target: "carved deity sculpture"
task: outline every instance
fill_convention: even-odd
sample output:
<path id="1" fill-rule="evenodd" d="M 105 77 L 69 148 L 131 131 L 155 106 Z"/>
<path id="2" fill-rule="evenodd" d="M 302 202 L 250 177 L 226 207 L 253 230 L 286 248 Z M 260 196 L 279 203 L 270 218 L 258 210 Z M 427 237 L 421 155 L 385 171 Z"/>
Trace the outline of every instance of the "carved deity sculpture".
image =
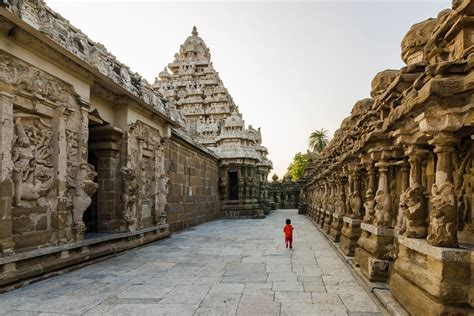
<path id="1" fill-rule="evenodd" d="M 12 150 L 12 159 L 14 163 L 13 173 L 14 193 L 14 206 L 21 206 L 21 201 L 24 197 L 24 183 L 33 171 L 35 162 L 34 155 L 34 149 L 30 141 L 30 139 L 26 134 L 21 122 L 21 118 L 17 118 L 15 121 L 15 126 L 17 137 Z M 38 198 L 39 196 L 32 194 L 31 198 Z"/>
<path id="2" fill-rule="evenodd" d="M 362 200 L 358 191 L 356 191 L 351 193 L 350 200 L 351 214 L 351 218 L 361 218 L 362 216 L 362 211 L 361 213 L 362 205 Z"/>
<path id="3" fill-rule="evenodd" d="M 404 235 L 409 238 L 425 238 L 427 233 L 426 220 L 426 204 L 424 194 L 424 190 L 422 186 L 418 185 L 413 187 L 409 187 L 403 195 L 403 200 L 399 203 L 405 205 L 404 215 L 405 231 Z"/>
<path id="4" fill-rule="evenodd" d="M 166 210 L 167 206 L 167 196 L 169 192 L 169 177 L 164 174 L 159 176 L 158 198 L 158 203 L 159 223 L 162 224 L 166 224 L 167 220 L 167 214 Z"/>
<path id="5" fill-rule="evenodd" d="M 369 224 L 373 223 L 375 214 L 375 202 L 374 197 L 372 192 L 368 192 L 366 196 L 366 201 L 364 202 L 364 206 L 365 214 L 363 220 L 363 222 Z"/>
<path id="6" fill-rule="evenodd" d="M 458 247 L 457 234 L 457 214 L 456 203 L 453 184 L 449 182 L 444 183 L 439 185 L 435 183 L 432 187 L 431 197 L 432 209 L 429 215 L 430 220 L 427 239 L 433 246 L 446 247 Z"/>
<path id="7" fill-rule="evenodd" d="M 400 195 L 400 199 L 397 216 L 395 228 L 396 229 L 398 230 L 400 234 L 403 234 L 406 230 L 406 226 L 407 218 L 406 214 L 408 209 L 407 202 L 407 193 L 409 189 L 409 187 L 406 192 L 402 192 Z"/>
<path id="8" fill-rule="evenodd" d="M 97 174 L 94 170 L 93 166 L 87 163 L 83 162 L 79 166 L 73 185 L 74 191 L 74 195 L 72 203 L 73 207 L 73 212 L 74 228 L 76 231 L 76 240 L 79 240 L 83 238 L 83 234 L 85 231 L 85 225 L 82 219 L 84 213 L 90 205 L 92 201 L 91 197 L 97 191 L 98 185 L 93 181 Z"/>
<path id="9" fill-rule="evenodd" d="M 345 206 L 344 195 L 343 193 L 340 193 L 335 203 L 335 213 L 340 216 L 343 215 L 345 215 L 346 210 Z"/>
<path id="10" fill-rule="evenodd" d="M 122 194 L 121 196 L 123 204 L 123 218 L 127 224 L 127 228 L 129 231 L 133 231 L 137 220 L 136 211 L 137 194 L 138 190 L 138 185 L 134 171 L 129 168 L 125 167 L 121 169 L 122 179 Z"/>
<path id="11" fill-rule="evenodd" d="M 384 227 L 390 227 L 391 221 L 391 196 L 387 191 L 383 190 L 378 190 L 375 196 L 375 204 L 374 225 Z"/>

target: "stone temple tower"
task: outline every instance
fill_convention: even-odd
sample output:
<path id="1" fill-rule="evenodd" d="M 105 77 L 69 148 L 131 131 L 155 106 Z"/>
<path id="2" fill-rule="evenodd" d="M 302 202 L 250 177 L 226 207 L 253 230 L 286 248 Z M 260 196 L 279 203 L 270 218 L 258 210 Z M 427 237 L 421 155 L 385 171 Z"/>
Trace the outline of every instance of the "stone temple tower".
<path id="1" fill-rule="evenodd" d="M 186 119 L 186 129 L 193 139 L 215 153 L 219 158 L 220 176 L 221 208 L 227 217 L 236 217 L 261 216 L 269 209 L 267 177 L 272 167 L 272 163 L 267 157 L 268 151 L 262 144 L 261 131 L 245 125 L 242 115 L 212 64 L 210 50 L 199 35 L 197 30 L 194 26 L 191 35 L 184 41 L 174 59 L 159 75 L 153 86 L 166 98 L 175 104 L 178 109 Z"/>

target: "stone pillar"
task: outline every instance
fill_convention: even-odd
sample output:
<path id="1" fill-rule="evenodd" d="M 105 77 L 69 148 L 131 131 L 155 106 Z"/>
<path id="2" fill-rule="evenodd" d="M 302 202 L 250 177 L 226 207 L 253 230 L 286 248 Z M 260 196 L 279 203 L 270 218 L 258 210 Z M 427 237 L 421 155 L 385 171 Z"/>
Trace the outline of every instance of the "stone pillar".
<path id="1" fill-rule="evenodd" d="M 343 218 L 343 226 L 341 230 L 340 243 L 339 247 L 344 255 L 349 256 L 354 256 L 354 252 L 356 248 L 358 240 L 361 234 L 361 230 L 360 226 L 362 221 L 357 215 L 353 214 L 352 208 L 357 201 L 361 201 L 360 197 L 360 177 L 357 170 L 356 166 L 352 165 L 349 172 L 349 196 L 346 198 L 349 200 L 348 207 L 346 214 Z M 359 197 L 356 196 L 357 192 L 359 192 Z M 360 200 L 357 200 L 358 197 Z M 362 206 L 359 207 L 362 209 Z"/>
<path id="2" fill-rule="evenodd" d="M 388 175 L 389 163 L 379 157 L 380 161 L 375 164 L 379 172 L 379 179 L 377 192 L 375 198 L 376 205 L 373 224 L 363 223 L 361 225 L 362 232 L 357 244 L 358 246 L 355 251 L 354 261 L 366 277 L 371 281 L 386 281 L 389 273 L 390 263 L 386 258 L 391 244 L 393 244 L 394 230 L 390 229 L 391 221 L 391 198 L 389 192 Z M 384 153 L 382 152 L 382 158 Z"/>
<path id="3" fill-rule="evenodd" d="M 124 206 L 121 200 L 122 196 L 122 182 L 120 170 L 120 156 L 118 155 L 120 147 L 119 142 L 121 141 L 123 134 L 120 130 L 110 127 L 100 127 L 91 129 L 90 133 L 89 150 L 97 157 L 97 179 L 98 183 L 97 198 L 97 232 L 116 232 L 125 230 L 125 211 Z"/>
<path id="4" fill-rule="evenodd" d="M 121 191 L 121 180 L 118 176 L 119 165 L 118 152 L 113 150 L 103 150 L 99 151 L 93 151 L 97 158 L 97 177 L 99 186 L 97 193 L 97 232 L 110 232 L 119 231 L 122 220 L 121 212 L 122 206 L 117 199 L 118 197 L 116 193 Z"/>
<path id="5" fill-rule="evenodd" d="M 469 309 L 469 294 L 472 290 L 472 252 L 467 249 L 457 249 L 457 207 L 455 202 L 451 156 L 457 139 L 451 135 L 439 133 L 430 143 L 435 146 L 434 152 L 437 156 L 435 182 L 432 188 L 431 196 L 432 208 L 429 215 L 430 224 L 427 240 L 417 237 L 411 239 L 409 235 L 398 237 L 399 247 L 398 257 L 394 264 L 390 281 L 390 289 L 393 296 L 413 315 L 425 314 L 436 315 L 468 315 L 473 311 Z M 421 155 L 414 152 L 410 155 L 410 162 L 412 169 L 410 175 L 410 190 L 417 187 L 421 187 Z M 415 219 L 426 221 L 426 209 L 423 209 Z M 407 224 L 407 234 L 411 225 Z M 423 195 L 422 191 L 419 195 Z"/>
<path id="6" fill-rule="evenodd" d="M 329 194 L 329 184 L 326 179 L 323 183 L 324 187 L 324 191 L 322 197 L 322 206 L 319 215 L 318 219 L 319 217 L 318 223 L 320 227 L 321 229 L 322 227 L 323 229 L 325 220 L 327 207 L 328 203 Z"/>
<path id="7" fill-rule="evenodd" d="M 336 187 L 337 189 L 335 205 L 334 207 L 335 211 L 333 214 L 333 218 L 331 226 L 330 235 L 331 239 L 335 242 L 340 242 L 341 231 L 343 226 L 343 218 L 345 214 L 345 209 L 346 199 L 344 187 L 347 182 L 347 177 L 342 174 L 338 175 Z"/>
<path id="8" fill-rule="evenodd" d="M 56 111 L 56 117 L 52 119 L 56 128 L 56 135 L 58 142 L 52 144 L 55 146 L 54 151 L 58 157 L 55 161 L 55 167 L 57 171 L 57 187 L 58 193 L 57 218 L 53 217 L 51 225 L 53 229 L 57 230 L 58 242 L 60 244 L 64 244 L 68 242 L 68 228 L 69 230 L 68 218 L 70 211 L 67 207 L 67 165 L 68 159 L 67 148 L 66 119 L 64 115 L 65 111 L 65 107 L 58 107 Z"/>
<path id="9" fill-rule="evenodd" d="M 0 92 L 0 256 L 6 256 L 14 254 L 14 244 L 12 234 L 12 207 L 13 191 L 12 174 L 13 168 L 12 155 L 12 144 L 14 137 L 13 112 L 13 96 L 4 92 Z"/>
<path id="10" fill-rule="evenodd" d="M 330 234 L 330 232 L 333 216 L 334 211 L 335 193 L 335 183 L 334 179 L 331 178 L 329 181 L 329 191 L 330 193 L 328 198 L 327 209 L 324 211 L 326 212 L 325 219 L 323 225 L 323 229 L 326 234 Z"/>
<path id="11" fill-rule="evenodd" d="M 457 139 L 449 134 L 443 134 L 441 133 L 430 142 L 435 146 L 434 152 L 437 156 L 435 180 L 431 190 L 431 197 L 432 209 L 430 213 L 428 235 L 427 240 L 431 245 L 441 247 L 458 247 L 457 232 L 457 209 L 456 198 L 454 192 L 452 161 L 452 154 Z"/>

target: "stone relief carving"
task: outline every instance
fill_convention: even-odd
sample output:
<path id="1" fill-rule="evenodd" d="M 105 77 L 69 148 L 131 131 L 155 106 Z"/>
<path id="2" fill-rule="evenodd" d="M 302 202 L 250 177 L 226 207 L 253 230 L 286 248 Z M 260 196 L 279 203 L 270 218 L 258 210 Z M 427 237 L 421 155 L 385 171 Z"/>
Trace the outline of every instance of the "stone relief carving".
<path id="1" fill-rule="evenodd" d="M 136 177 L 135 172 L 131 169 L 125 167 L 121 169 L 122 181 L 122 191 L 121 198 L 123 205 L 123 217 L 127 225 L 128 230 L 131 231 L 135 230 L 137 218 L 136 205 L 137 201 L 138 185 Z"/>
<path id="2" fill-rule="evenodd" d="M 340 193 L 339 192 L 338 197 L 335 203 L 335 211 L 337 215 L 345 215 L 346 211 L 346 207 L 344 199 L 344 193 Z"/>
<path id="3" fill-rule="evenodd" d="M 94 167 L 87 163 L 83 162 L 79 164 L 79 166 L 74 181 L 73 185 L 74 189 L 74 196 L 72 202 L 73 207 L 73 211 L 74 229 L 76 233 L 76 240 L 81 240 L 86 229 L 85 225 L 82 219 L 83 215 L 86 210 L 90 205 L 92 201 L 91 197 L 94 195 L 98 188 L 98 184 L 93 181 L 97 174 L 94 170 Z"/>
<path id="4" fill-rule="evenodd" d="M 35 205 L 30 202 L 36 201 L 47 194 L 53 183 L 54 179 L 54 174 L 51 142 L 53 133 L 50 126 L 37 117 L 20 116 L 15 117 L 15 139 L 12 151 L 12 158 L 14 165 L 13 173 L 14 193 L 13 205 L 19 207 L 30 207 Z"/>
<path id="5" fill-rule="evenodd" d="M 375 200 L 376 206 L 375 204 L 374 222 L 373 220 L 374 225 L 384 227 L 390 227 L 392 219 L 391 214 L 392 200 L 390 194 L 384 190 L 378 190 L 375 196 Z"/>
<path id="6" fill-rule="evenodd" d="M 400 205 L 403 205 L 403 217 L 402 224 L 404 235 L 409 238 L 425 238 L 427 234 L 426 220 L 427 212 L 425 199 L 424 192 L 424 188 L 420 185 L 418 185 L 413 187 L 409 187 L 402 195 Z"/>
<path id="7" fill-rule="evenodd" d="M 454 186 L 451 182 L 446 182 L 439 185 L 435 183 L 432 187 L 431 196 L 432 209 L 429 215 L 429 221 L 428 235 L 427 239 L 432 245 L 442 247 L 457 247 L 458 245 L 457 237 L 456 233 L 457 229 L 457 216 L 456 201 L 454 191 Z"/>
<path id="8" fill-rule="evenodd" d="M 362 218 L 362 200 L 359 192 L 357 191 L 351 193 L 350 200 L 351 213 L 350 216 L 352 218 Z"/>
<path id="9" fill-rule="evenodd" d="M 16 59 L 5 53 L 0 53 L 0 80 L 2 84 L 9 85 L 16 87 L 19 91 L 23 91 L 46 98 L 52 101 L 58 101 L 66 104 L 70 95 L 76 95 L 73 89 L 65 83 L 49 75 L 42 71 L 30 66 L 24 62 Z"/>
<path id="10" fill-rule="evenodd" d="M 158 206 L 157 208 L 159 216 L 159 224 L 166 224 L 167 222 L 167 196 L 169 192 L 169 178 L 167 175 L 163 174 L 164 175 L 160 175 L 159 179 L 158 194 Z"/>
<path id="11" fill-rule="evenodd" d="M 472 153 L 469 151 L 472 144 L 468 142 L 460 153 L 459 163 L 456 169 L 454 180 L 455 190 L 458 208 L 458 230 L 462 231 L 466 229 L 474 232 L 474 217 L 473 212 L 474 212 L 472 200 L 473 196 L 474 174 L 474 166 L 472 162 Z"/>

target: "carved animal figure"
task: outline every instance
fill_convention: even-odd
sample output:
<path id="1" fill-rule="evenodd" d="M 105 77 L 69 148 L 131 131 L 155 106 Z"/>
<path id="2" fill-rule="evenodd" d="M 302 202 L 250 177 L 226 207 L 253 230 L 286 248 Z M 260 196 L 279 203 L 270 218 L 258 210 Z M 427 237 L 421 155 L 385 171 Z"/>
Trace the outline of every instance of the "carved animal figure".
<path id="1" fill-rule="evenodd" d="M 406 227 L 404 235 L 410 238 L 425 238 L 427 233 L 426 220 L 426 204 L 424 194 L 424 190 L 422 186 L 418 185 L 417 186 L 408 188 L 404 195 L 403 204 L 407 206 L 404 211 L 404 222 L 406 223 Z"/>
<path id="2" fill-rule="evenodd" d="M 356 191 L 351 193 L 350 204 L 350 205 L 352 212 L 351 217 L 354 218 L 361 218 L 362 216 L 361 210 L 362 206 L 362 200 L 358 191 Z"/>
<path id="3" fill-rule="evenodd" d="M 85 225 L 82 219 L 84 213 L 90 205 L 92 201 L 91 197 L 97 190 L 98 184 L 94 183 L 93 180 L 97 174 L 94 170 L 93 166 L 85 162 L 80 164 L 73 184 L 75 189 L 74 194 L 73 203 L 73 217 L 75 228 L 78 230 L 82 230 L 85 226 Z"/>
<path id="4" fill-rule="evenodd" d="M 375 201 L 376 205 L 375 208 L 374 221 L 374 225 L 379 226 L 386 227 L 390 227 L 391 221 L 391 197 L 389 193 L 384 190 L 378 190 L 375 197 Z"/>
<path id="5" fill-rule="evenodd" d="M 366 200 L 364 204 L 365 214 L 363 221 L 365 223 L 370 224 L 372 223 L 374 219 L 375 209 L 375 201 L 372 193 L 371 193 L 366 196 Z"/>
<path id="6" fill-rule="evenodd" d="M 458 247 L 457 234 L 457 217 L 456 202 L 454 192 L 454 184 L 447 182 L 439 185 L 435 183 L 432 187 L 431 200 L 433 206 L 429 216 L 430 220 L 427 239 L 432 245 L 442 247 Z"/>

